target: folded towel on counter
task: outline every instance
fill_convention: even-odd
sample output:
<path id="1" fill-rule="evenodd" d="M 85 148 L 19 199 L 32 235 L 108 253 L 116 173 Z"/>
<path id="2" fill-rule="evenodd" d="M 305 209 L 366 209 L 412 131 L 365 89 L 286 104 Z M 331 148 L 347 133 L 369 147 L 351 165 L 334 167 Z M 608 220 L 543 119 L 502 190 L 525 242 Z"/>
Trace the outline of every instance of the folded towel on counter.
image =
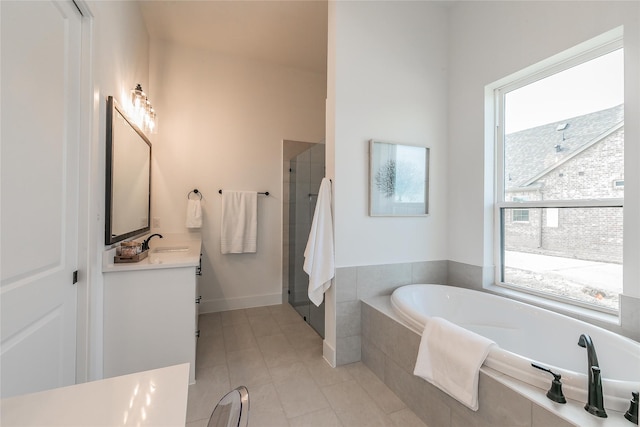
<path id="1" fill-rule="evenodd" d="M 420 343 L 414 374 L 421 377 L 436 386 L 474 411 L 478 411 L 478 387 L 479 371 L 491 348 L 495 343 L 487 338 L 459 326 L 439 317 L 428 318 Z"/>
<path id="2" fill-rule="evenodd" d="M 257 191 L 239 191 L 223 190 L 222 195 L 221 246 L 221 250 L 223 254 L 236 253 L 255 253 L 257 249 Z"/>
<path id="3" fill-rule="evenodd" d="M 334 252 L 333 223 L 331 206 L 332 192 L 330 179 L 323 177 L 320 187 L 309 236 L 306 248 L 304 253 L 305 261 L 303 267 L 304 271 L 309 275 L 308 297 L 317 307 L 323 302 L 324 292 L 331 286 L 331 279 L 335 276 Z"/>
<path id="4" fill-rule="evenodd" d="M 187 204 L 186 221 L 186 228 L 200 228 L 202 225 L 202 215 L 201 200 L 197 199 L 189 199 Z"/>

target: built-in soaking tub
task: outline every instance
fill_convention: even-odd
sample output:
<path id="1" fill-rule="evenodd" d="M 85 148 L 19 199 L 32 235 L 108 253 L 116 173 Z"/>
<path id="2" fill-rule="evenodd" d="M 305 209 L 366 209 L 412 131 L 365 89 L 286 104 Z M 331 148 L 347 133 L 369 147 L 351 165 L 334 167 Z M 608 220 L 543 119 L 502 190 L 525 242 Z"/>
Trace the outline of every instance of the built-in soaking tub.
<path id="1" fill-rule="evenodd" d="M 552 376 L 530 366 L 532 362 L 549 368 L 561 374 L 564 393 L 567 398 L 586 403 L 587 395 L 587 351 L 577 344 L 581 334 L 585 333 L 590 335 L 596 349 L 602 374 L 605 408 L 621 412 L 628 410 L 631 393 L 640 389 L 640 344 L 634 341 L 590 324 L 546 310 L 498 296 L 473 290 L 441 285 L 408 285 L 396 289 L 391 296 L 391 305 L 398 315 L 421 335 L 430 317 L 441 317 L 492 340 L 498 345 L 492 348 L 483 365 L 546 391 L 550 387 Z"/>

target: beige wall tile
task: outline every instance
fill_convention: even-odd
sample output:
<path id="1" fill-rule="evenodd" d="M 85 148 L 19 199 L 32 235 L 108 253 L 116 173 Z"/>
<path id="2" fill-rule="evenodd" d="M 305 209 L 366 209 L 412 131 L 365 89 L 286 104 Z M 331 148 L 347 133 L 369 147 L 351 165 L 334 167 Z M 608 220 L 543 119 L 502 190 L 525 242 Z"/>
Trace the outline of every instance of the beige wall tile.
<path id="1" fill-rule="evenodd" d="M 560 418 L 541 407 L 533 403 L 532 412 L 532 427 L 581 427 L 576 424 L 571 423 Z"/>
<path id="2" fill-rule="evenodd" d="M 368 298 L 373 296 L 388 295 L 397 287 L 411 283 L 412 268 L 410 263 L 403 263 L 399 264 L 391 264 L 367 266 L 358 267 L 357 274 L 357 299 L 363 299 Z"/>
<path id="3" fill-rule="evenodd" d="M 357 300 L 357 292 L 356 288 L 357 280 L 357 267 L 344 267 L 342 268 L 337 268 L 335 273 L 336 295 L 336 302 L 354 301 Z"/>
<path id="4" fill-rule="evenodd" d="M 359 361 L 361 358 L 361 338 L 358 334 L 357 336 L 343 337 L 338 337 L 336 342 L 337 348 L 336 363 L 338 366 Z"/>

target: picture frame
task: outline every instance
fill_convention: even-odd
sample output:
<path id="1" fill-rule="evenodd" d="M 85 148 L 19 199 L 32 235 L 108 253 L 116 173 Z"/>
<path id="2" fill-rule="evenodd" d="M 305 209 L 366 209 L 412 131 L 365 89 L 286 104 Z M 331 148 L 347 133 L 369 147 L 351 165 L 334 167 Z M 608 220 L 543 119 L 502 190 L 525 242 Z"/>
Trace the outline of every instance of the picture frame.
<path id="1" fill-rule="evenodd" d="M 379 141 L 371 139 L 369 143 L 369 216 L 429 216 L 429 172 L 430 148 L 422 146 L 408 145 Z"/>

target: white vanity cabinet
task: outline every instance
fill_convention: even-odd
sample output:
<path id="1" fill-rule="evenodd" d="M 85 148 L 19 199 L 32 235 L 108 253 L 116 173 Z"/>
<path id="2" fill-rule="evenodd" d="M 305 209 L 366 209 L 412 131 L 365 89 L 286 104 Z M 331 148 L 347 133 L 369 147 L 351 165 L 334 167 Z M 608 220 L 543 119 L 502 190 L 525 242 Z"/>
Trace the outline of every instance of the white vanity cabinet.
<path id="1" fill-rule="evenodd" d="M 199 300 L 196 271 L 199 260 L 199 246 L 193 250 L 198 255 L 187 263 L 185 259 L 173 264 L 169 258 L 158 264 L 146 260 L 136 265 L 112 264 L 104 269 L 104 358 L 103 365 L 105 378 L 169 366 L 186 362 L 190 364 L 189 383 L 195 383 L 195 366 L 198 329 L 197 307 Z"/>
<path id="2" fill-rule="evenodd" d="M 195 267 L 174 268 L 113 272 L 105 275 L 104 294 L 104 377 L 110 377 L 158 368 L 187 362 L 191 364 L 190 375 L 190 383 L 195 382 L 195 361 L 197 334 L 196 302 L 197 296 Z"/>

